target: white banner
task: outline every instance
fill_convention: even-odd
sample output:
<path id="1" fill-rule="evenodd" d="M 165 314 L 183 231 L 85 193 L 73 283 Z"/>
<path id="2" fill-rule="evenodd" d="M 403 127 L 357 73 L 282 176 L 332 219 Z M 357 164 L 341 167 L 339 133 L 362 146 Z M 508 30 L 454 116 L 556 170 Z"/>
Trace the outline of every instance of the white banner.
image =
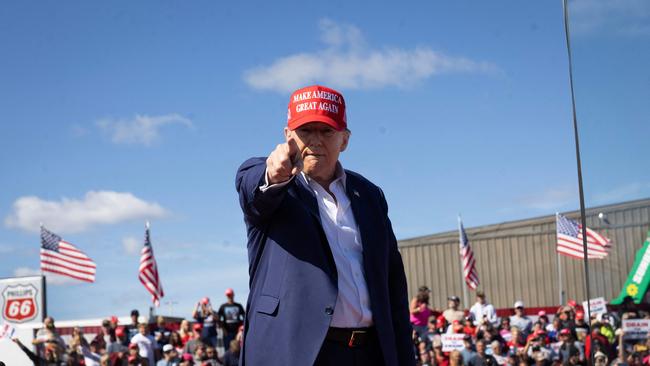
<path id="1" fill-rule="evenodd" d="M 650 319 L 625 319 L 622 323 L 624 334 L 624 339 L 630 339 L 628 340 L 637 339 L 646 339 L 650 330 Z"/>
<path id="2" fill-rule="evenodd" d="M 589 300 L 589 305 L 593 314 L 597 316 L 598 315 L 607 313 L 607 301 L 602 297 Z M 590 315 L 588 311 L 587 301 L 585 301 L 582 303 L 585 315 L 585 319 L 590 319 Z"/>
<path id="3" fill-rule="evenodd" d="M 443 352 L 450 352 L 456 350 L 460 351 L 464 348 L 464 344 L 463 339 L 464 341 L 465 334 L 441 334 L 442 345 L 443 349 L 442 347 Z"/>
<path id="4" fill-rule="evenodd" d="M 44 292 L 45 282 L 43 276 L 32 276 L 28 277 L 20 277 L 0 279 L 0 307 L 2 311 L 0 319 L 1 323 L 17 324 L 32 323 L 34 322 L 39 323 L 43 321 L 44 315 Z"/>

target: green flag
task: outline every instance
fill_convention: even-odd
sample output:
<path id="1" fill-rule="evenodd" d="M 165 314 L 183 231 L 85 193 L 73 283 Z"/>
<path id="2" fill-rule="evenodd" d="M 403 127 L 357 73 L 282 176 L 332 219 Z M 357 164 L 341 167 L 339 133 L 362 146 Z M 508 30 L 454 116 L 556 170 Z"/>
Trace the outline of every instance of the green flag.
<path id="1" fill-rule="evenodd" d="M 635 303 L 639 304 L 645 294 L 649 284 L 650 284 L 650 271 L 648 270 L 650 266 L 650 230 L 642 248 L 637 252 L 634 264 L 623 287 L 619 296 L 611 301 L 612 304 L 621 304 L 626 296 L 631 296 L 634 300 Z"/>

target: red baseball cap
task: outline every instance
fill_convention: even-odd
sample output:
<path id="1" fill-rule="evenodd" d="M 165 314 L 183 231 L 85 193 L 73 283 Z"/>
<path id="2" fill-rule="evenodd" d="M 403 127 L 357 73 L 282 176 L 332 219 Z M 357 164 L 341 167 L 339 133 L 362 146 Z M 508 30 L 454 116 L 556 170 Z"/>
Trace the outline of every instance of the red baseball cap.
<path id="1" fill-rule="evenodd" d="M 203 297 L 205 298 L 202 298 L 200 302 L 203 304 L 208 304 L 210 301 L 208 297 Z"/>
<path id="2" fill-rule="evenodd" d="M 576 314 L 576 319 L 584 319 L 585 313 L 581 311 L 577 311 Z"/>
<path id="3" fill-rule="evenodd" d="M 131 349 L 139 349 L 139 346 L 135 343 L 130 343 L 128 348 Z"/>
<path id="4" fill-rule="evenodd" d="M 117 327 L 115 331 L 116 336 L 123 336 L 125 334 L 125 330 L 124 327 Z"/>
<path id="5" fill-rule="evenodd" d="M 347 123 L 345 102 L 341 93 L 330 88 L 318 85 L 314 85 L 296 90 L 291 96 L 288 106 L 288 128 L 292 131 L 307 123 L 314 122 L 323 122 L 340 131 L 347 128 Z"/>
<path id="6" fill-rule="evenodd" d="M 232 288 L 229 288 L 225 290 L 225 294 L 226 296 L 230 296 L 234 295 L 234 292 Z"/>
<path id="7" fill-rule="evenodd" d="M 565 328 L 560 331 L 560 335 L 566 335 L 570 334 L 570 330 L 566 328 Z"/>

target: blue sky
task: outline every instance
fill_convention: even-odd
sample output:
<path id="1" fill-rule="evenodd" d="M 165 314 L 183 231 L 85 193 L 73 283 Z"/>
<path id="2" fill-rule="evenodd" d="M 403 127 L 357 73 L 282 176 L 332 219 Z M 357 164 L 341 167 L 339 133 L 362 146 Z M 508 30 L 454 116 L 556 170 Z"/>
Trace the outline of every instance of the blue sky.
<path id="1" fill-rule="evenodd" d="M 151 300 L 136 277 L 145 219 L 152 222 L 152 239 L 166 294 L 177 315 L 189 316 L 194 302 L 207 295 L 220 304 L 226 287 L 234 287 L 238 301 L 245 302 L 248 278 L 244 227 L 234 188 L 234 174 L 239 164 L 249 156 L 265 156 L 281 141 L 289 93 L 293 88 L 319 82 L 343 91 L 348 105 L 348 122 L 353 133 L 349 149 L 341 156 L 344 166 L 363 174 L 385 189 L 397 238 L 406 238 L 455 229 L 459 211 L 468 227 L 548 214 L 578 207 L 566 50 L 564 42 L 561 2 L 409 2 L 382 4 L 335 1 L 303 3 L 293 2 L 239 3 L 150 1 L 105 3 L 9 1 L 0 13 L 0 168 L 0 277 L 31 274 L 38 270 L 39 222 L 85 251 L 98 263 L 97 280 L 92 286 L 49 277 L 48 310 L 55 318 L 66 319 L 123 315 L 133 308 L 145 311 Z M 571 2 L 576 93 L 588 206 L 650 197 L 647 139 L 650 134 L 650 49 L 650 3 L 640 0 L 576 0 Z"/>

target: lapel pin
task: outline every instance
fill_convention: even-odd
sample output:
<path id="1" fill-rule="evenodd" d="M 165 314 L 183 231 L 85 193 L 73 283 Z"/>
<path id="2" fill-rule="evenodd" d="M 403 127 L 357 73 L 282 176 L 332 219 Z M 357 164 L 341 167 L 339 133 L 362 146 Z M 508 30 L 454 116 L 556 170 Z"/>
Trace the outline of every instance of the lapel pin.
<path id="1" fill-rule="evenodd" d="M 355 196 L 360 197 L 360 195 L 358 191 L 356 190 L 354 190 L 353 193 Z"/>

